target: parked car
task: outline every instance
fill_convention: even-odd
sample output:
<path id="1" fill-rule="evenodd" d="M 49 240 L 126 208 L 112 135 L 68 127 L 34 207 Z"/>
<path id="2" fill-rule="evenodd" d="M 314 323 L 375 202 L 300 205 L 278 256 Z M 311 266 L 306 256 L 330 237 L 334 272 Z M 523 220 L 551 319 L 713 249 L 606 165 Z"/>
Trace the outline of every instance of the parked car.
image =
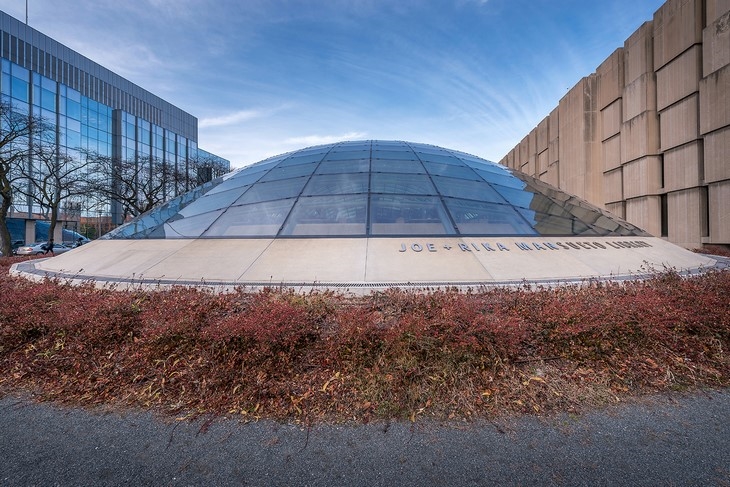
<path id="1" fill-rule="evenodd" d="M 13 240 L 11 244 L 12 254 L 15 255 L 17 249 L 25 244 L 22 240 Z M 4 256 L 1 250 L 0 251 L 0 256 Z"/>
<path id="2" fill-rule="evenodd" d="M 38 255 L 46 253 L 45 248 L 46 242 L 37 242 L 27 246 L 22 246 L 16 249 L 16 255 Z M 66 252 L 72 249 L 71 247 L 61 243 L 53 243 L 53 253 L 56 255 Z"/>

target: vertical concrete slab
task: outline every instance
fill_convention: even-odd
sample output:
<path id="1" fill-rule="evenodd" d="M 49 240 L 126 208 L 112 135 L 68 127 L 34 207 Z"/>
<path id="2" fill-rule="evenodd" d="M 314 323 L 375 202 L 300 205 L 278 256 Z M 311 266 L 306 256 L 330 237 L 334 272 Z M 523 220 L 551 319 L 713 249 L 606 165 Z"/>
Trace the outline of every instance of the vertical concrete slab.
<path id="1" fill-rule="evenodd" d="M 620 133 L 623 120 L 622 99 L 618 98 L 612 103 L 608 105 L 600 111 L 601 117 L 601 140 L 603 141 Z"/>
<path id="2" fill-rule="evenodd" d="M 661 156 L 646 156 L 623 165 L 623 194 L 625 198 L 634 198 L 642 196 L 653 195 L 659 194 L 661 187 Z"/>
<path id="3" fill-rule="evenodd" d="M 604 166 L 604 171 L 609 171 L 621 166 L 621 135 L 618 134 L 613 137 L 602 142 L 602 147 L 603 151 L 602 158 Z"/>
<path id="4" fill-rule="evenodd" d="M 730 243 L 730 211 L 727 210 L 730 208 L 730 179 L 715 183 L 709 183 L 708 188 L 709 222 L 710 243 L 722 244 L 726 244 Z"/>
<path id="5" fill-rule="evenodd" d="M 604 193 L 605 205 L 606 205 L 623 201 L 624 197 L 623 190 L 623 172 L 621 166 L 616 169 L 604 173 Z"/>
<path id="6" fill-rule="evenodd" d="M 703 165 L 704 157 L 703 144 L 702 140 L 697 140 L 667 151 L 663 154 L 664 168 L 664 190 L 668 192 L 686 189 L 700 186 L 703 178 Z"/>
<path id="7" fill-rule="evenodd" d="M 624 84 L 630 84 L 644 74 L 654 72 L 653 29 L 653 21 L 648 21 L 641 25 L 624 43 Z"/>
<path id="8" fill-rule="evenodd" d="M 25 220 L 25 244 L 30 244 L 36 242 L 35 220 Z"/>
<path id="9" fill-rule="evenodd" d="M 703 76 L 707 76 L 721 68 L 730 64 L 730 9 L 708 25 L 703 31 L 702 59 L 703 65 Z"/>
<path id="10" fill-rule="evenodd" d="M 654 30 L 654 65 L 657 70 L 694 45 L 702 43 L 703 17 L 702 0 L 667 0 L 655 13 L 653 18 Z"/>
<path id="11" fill-rule="evenodd" d="M 623 48 L 619 48 L 612 53 L 596 70 L 596 74 L 598 78 L 598 109 L 602 110 L 622 96 L 624 84 L 624 52 Z"/>
<path id="12" fill-rule="evenodd" d="M 549 117 L 545 117 L 538 125 L 536 129 L 537 133 L 536 142 L 536 153 L 539 154 L 548 149 L 549 139 L 548 127 L 549 121 Z"/>
<path id="13" fill-rule="evenodd" d="M 730 91 L 730 64 L 710 74 L 700 81 L 700 130 L 703 135 L 713 131 L 730 125 Z"/>
<path id="14" fill-rule="evenodd" d="M 624 121 L 629 120 L 647 111 L 656 111 L 657 105 L 656 101 L 657 97 L 656 77 L 654 73 L 646 73 L 641 75 L 632 82 L 627 84 L 624 89 L 622 100 Z"/>
<path id="15" fill-rule="evenodd" d="M 626 163 L 648 155 L 655 155 L 659 153 L 659 123 L 658 114 L 653 111 L 648 111 L 622 124 L 621 137 L 621 155 L 622 163 Z"/>
<path id="16" fill-rule="evenodd" d="M 549 164 L 557 163 L 559 160 L 559 106 L 553 109 L 548 117 L 548 142 L 549 140 L 548 154 Z"/>
<path id="17" fill-rule="evenodd" d="M 724 128 L 705 135 L 704 140 L 704 178 L 705 182 L 710 183 L 719 182 L 730 178 L 730 126 Z M 730 206 L 726 209 L 730 214 Z"/>
<path id="18" fill-rule="evenodd" d="M 625 201 L 613 203 L 607 203 L 605 206 L 607 211 L 616 216 L 620 218 L 625 220 Z"/>
<path id="19" fill-rule="evenodd" d="M 661 236 L 661 201 L 659 196 L 645 196 L 626 200 L 626 220 L 653 235 L 656 236 Z"/>
<path id="20" fill-rule="evenodd" d="M 665 151 L 697 139 L 700 137 L 699 128 L 699 94 L 694 94 L 668 107 L 660 113 L 660 128 L 661 150 Z"/>
<path id="21" fill-rule="evenodd" d="M 730 0 L 705 0 L 705 25 L 708 26 L 715 22 L 721 16 L 729 11 L 730 11 Z"/>
<path id="22" fill-rule="evenodd" d="M 667 197 L 668 229 L 668 237 L 671 242 L 686 248 L 700 248 L 702 244 L 702 237 L 705 233 L 707 228 L 707 188 L 693 188 L 685 190 L 669 193 Z"/>
<path id="23" fill-rule="evenodd" d="M 657 108 L 660 112 L 667 107 L 693 94 L 699 90 L 699 81 L 702 77 L 702 46 L 695 45 L 675 59 L 668 63 L 656 72 L 656 78 Z"/>
<path id="24" fill-rule="evenodd" d="M 549 151 L 545 150 L 539 154 L 538 153 L 537 160 L 538 174 L 541 176 L 546 173 L 549 165 L 548 158 L 548 152 Z"/>

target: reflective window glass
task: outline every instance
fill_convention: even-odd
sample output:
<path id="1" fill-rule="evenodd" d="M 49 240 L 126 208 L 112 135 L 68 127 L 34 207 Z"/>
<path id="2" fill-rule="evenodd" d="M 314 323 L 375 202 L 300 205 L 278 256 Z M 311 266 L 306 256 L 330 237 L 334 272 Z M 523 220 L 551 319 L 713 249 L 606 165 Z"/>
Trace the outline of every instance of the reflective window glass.
<path id="1" fill-rule="evenodd" d="M 234 203 L 243 193 L 250 186 L 244 186 L 226 191 L 214 193 L 208 193 L 192 202 L 179 212 L 182 216 L 186 217 L 203 213 L 218 209 L 225 208 Z"/>
<path id="2" fill-rule="evenodd" d="M 377 172 L 411 173 L 420 173 L 425 174 L 425 169 L 419 161 L 395 160 L 374 160 L 372 162 L 372 171 Z"/>
<path id="3" fill-rule="evenodd" d="M 457 166 L 453 165 L 428 162 L 423 162 L 424 165 L 429 173 L 430 174 L 465 179 L 476 180 L 480 178 L 472 169 L 466 166 Z"/>
<path id="4" fill-rule="evenodd" d="M 208 194 L 213 194 L 226 191 L 237 188 L 241 186 L 247 186 L 256 182 L 262 177 L 263 173 L 259 172 L 260 173 L 240 173 L 231 178 L 223 180 L 222 182 L 208 192 Z"/>
<path id="5" fill-rule="evenodd" d="M 366 158 L 361 160 L 326 161 L 323 161 L 318 167 L 315 173 L 319 174 L 346 173 L 349 172 L 353 173 L 362 172 L 369 172 L 370 161 Z"/>
<path id="6" fill-rule="evenodd" d="M 504 198 L 497 193 L 489 184 L 484 181 L 476 181 L 461 179 L 434 176 L 433 180 L 440 194 L 444 196 L 451 197 L 489 202 L 504 203 Z"/>
<path id="7" fill-rule="evenodd" d="M 367 194 L 351 196 L 328 196 L 306 197 L 299 198 L 292 210 L 280 235 L 364 235 L 366 230 Z"/>
<path id="8" fill-rule="evenodd" d="M 597 234 L 590 227 L 578 220 L 534 211 L 521 208 L 516 208 L 532 225 L 539 234 L 545 236 L 566 236 L 586 234 Z"/>
<path id="9" fill-rule="evenodd" d="M 374 149 L 372 152 L 372 159 L 382 159 L 389 160 L 387 159 L 400 160 L 418 160 L 417 156 L 413 152 L 409 150 L 397 151 L 390 150 Z"/>
<path id="10" fill-rule="evenodd" d="M 262 177 L 261 182 L 270 181 L 311 175 L 316 167 L 317 163 L 312 163 L 290 166 L 283 166 L 283 162 L 278 166 L 271 170 Z"/>
<path id="11" fill-rule="evenodd" d="M 172 219 L 165 224 L 164 228 L 166 238 L 176 238 L 195 237 L 203 234 L 219 216 L 224 212 L 223 208 L 215 211 L 177 219 L 177 220 Z"/>
<path id="12" fill-rule="evenodd" d="M 370 151 L 372 145 L 368 142 L 348 142 L 346 143 L 342 143 L 337 145 L 333 150 L 333 152 L 348 151 Z"/>
<path id="13" fill-rule="evenodd" d="M 457 165 L 461 166 L 464 165 L 460 160 L 453 156 L 445 154 L 425 153 L 419 154 L 421 161 L 426 162 L 433 162 L 437 163 L 453 165 Z"/>
<path id="14" fill-rule="evenodd" d="M 303 194 L 307 196 L 317 195 L 356 193 L 365 193 L 368 191 L 369 175 L 366 173 L 357 173 L 351 174 L 334 174 L 316 175 L 311 178 L 305 188 Z"/>
<path id="15" fill-rule="evenodd" d="M 513 235 L 535 235 L 536 233 L 523 217 L 511 206 L 506 205 L 450 198 L 446 198 L 445 203 L 458 228 L 460 234 Z"/>
<path id="16" fill-rule="evenodd" d="M 512 188 L 521 189 L 525 188 L 526 184 L 521 180 L 509 173 L 500 174 L 493 172 L 480 169 L 473 169 L 478 174 L 485 180 L 490 183 Z"/>
<path id="17" fill-rule="evenodd" d="M 281 161 L 280 167 L 295 166 L 303 164 L 317 163 L 322 160 L 326 153 L 318 152 L 313 152 L 315 153 L 303 154 L 297 153 L 286 158 Z"/>
<path id="18" fill-rule="evenodd" d="M 209 237 L 240 236 L 275 236 L 279 230 L 294 203 L 294 199 L 271 201 L 266 202 L 229 208 L 226 212 L 217 219 L 203 235 Z"/>
<path id="19" fill-rule="evenodd" d="M 372 193 L 414 194 L 432 195 L 436 194 L 435 189 L 428 176 L 417 174 L 381 173 L 372 173 L 371 190 Z"/>
<path id="20" fill-rule="evenodd" d="M 509 204 L 525 208 L 531 208 L 531 205 L 536 194 L 525 189 L 511 188 L 495 184 L 492 186 Z"/>
<path id="21" fill-rule="evenodd" d="M 325 156 L 324 161 L 331 161 L 354 160 L 369 160 L 370 156 L 369 150 L 367 151 L 345 151 L 339 152 L 331 151 Z"/>
<path id="22" fill-rule="evenodd" d="M 261 182 L 250 187 L 234 204 L 237 205 L 247 204 L 280 199 L 291 198 L 298 196 L 307 180 L 307 178 L 296 178 L 269 182 Z"/>
<path id="23" fill-rule="evenodd" d="M 370 235 L 448 235 L 456 233 L 438 197 L 418 196 L 372 195 L 370 205 Z"/>

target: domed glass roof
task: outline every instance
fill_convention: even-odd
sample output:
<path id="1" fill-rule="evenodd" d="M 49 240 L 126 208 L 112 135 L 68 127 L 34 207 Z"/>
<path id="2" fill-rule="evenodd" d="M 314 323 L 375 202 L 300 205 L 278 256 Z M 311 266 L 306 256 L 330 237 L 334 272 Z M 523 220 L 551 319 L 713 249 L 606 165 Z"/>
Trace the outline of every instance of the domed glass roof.
<path id="1" fill-rule="evenodd" d="M 438 236 L 454 235 L 475 236 L 598 236 L 621 235 L 648 236 L 643 231 L 579 199 L 531 177 L 492 162 L 467 154 L 430 145 L 397 141 L 359 141 L 337 143 L 307 148 L 271 158 L 232 172 L 173 199 L 107 234 L 106 239 L 244 238 L 249 237 L 325 237 Z"/>

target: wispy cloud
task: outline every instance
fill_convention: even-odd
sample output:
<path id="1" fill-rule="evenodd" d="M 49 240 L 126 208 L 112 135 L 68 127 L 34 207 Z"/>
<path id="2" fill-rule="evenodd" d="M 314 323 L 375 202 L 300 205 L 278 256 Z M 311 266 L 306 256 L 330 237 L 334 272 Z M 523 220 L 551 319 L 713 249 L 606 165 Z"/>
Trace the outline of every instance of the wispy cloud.
<path id="1" fill-rule="evenodd" d="M 289 138 L 285 140 L 285 143 L 289 145 L 308 146 L 326 144 L 351 140 L 361 140 L 367 138 L 367 134 L 364 132 L 349 132 L 339 135 L 312 135 Z"/>
<path id="2" fill-rule="evenodd" d="M 248 121 L 265 116 L 265 112 L 258 110 L 241 110 L 236 112 L 215 117 L 209 117 L 200 119 L 198 124 L 201 128 L 225 126 L 230 125 L 234 125 L 239 123 Z"/>

